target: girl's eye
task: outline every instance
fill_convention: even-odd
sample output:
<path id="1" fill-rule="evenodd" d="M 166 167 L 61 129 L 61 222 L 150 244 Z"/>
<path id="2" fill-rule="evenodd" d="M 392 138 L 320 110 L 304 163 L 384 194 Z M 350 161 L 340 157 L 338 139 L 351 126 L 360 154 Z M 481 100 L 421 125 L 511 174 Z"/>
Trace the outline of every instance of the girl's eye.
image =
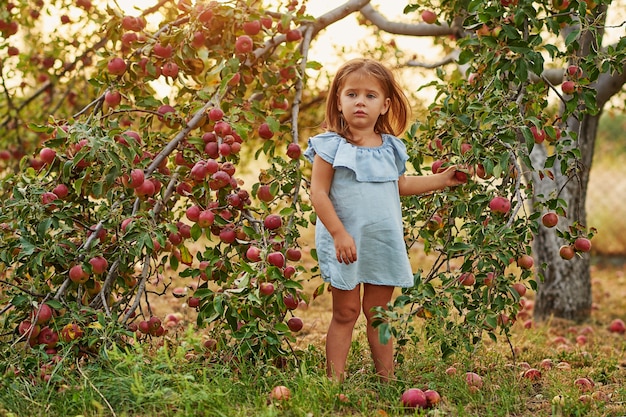
<path id="1" fill-rule="evenodd" d="M 375 98 L 377 97 L 373 94 L 368 94 L 368 98 Z"/>

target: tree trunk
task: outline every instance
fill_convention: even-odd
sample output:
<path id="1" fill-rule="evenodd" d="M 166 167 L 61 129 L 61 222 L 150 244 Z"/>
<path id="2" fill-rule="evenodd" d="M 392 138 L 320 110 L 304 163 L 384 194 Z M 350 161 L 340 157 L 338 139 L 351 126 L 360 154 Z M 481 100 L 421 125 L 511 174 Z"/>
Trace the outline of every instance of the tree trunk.
<path id="1" fill-rule="evenodd" d="M 559 255 L 559 249 L 565 242 L 557 236 L 554 229 L 540 227 L 534 241 L 534 250 L 538 265 L 548 265 L 543 271 L 543 281 L 538 277 L 538 290 L 536 296 L 534 313 L 535 319 L 542 321 L 552 316 L 578 322 L 582 322 L 590 317 L 592 300 L 589 253 L 581 257 L 576 256 L 571 260 L 563 260 Z M 585 115 L 582 122 L 572 118 L 568 122 L 568 130 L 578 133 L 578 141 L 574 146 L 580 150 L 582 158 L 576 171 L 561 174 L 557 160 L 554 171 L 555 177 L 554 181 L 547 178 L 541 179 L 537 176 L 533 177 L 534 195 L 547 195 L 560 191 L 559 197 L 567 202 L 567 218 L 561 219 L 557 227 L 561 230 L 567 230 L 575 222 L 587 226 L 585 205 L 589 175 L 601 111 L 598 115 Z M 542 167 L 546 157 L 545 149 L 539 149 L 532 157 L 536 167 Z"/>

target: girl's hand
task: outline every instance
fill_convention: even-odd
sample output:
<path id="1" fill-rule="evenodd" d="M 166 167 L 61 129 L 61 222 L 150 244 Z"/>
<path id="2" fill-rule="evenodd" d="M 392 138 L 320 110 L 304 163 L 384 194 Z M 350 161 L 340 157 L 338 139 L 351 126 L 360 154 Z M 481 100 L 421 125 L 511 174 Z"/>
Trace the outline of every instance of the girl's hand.
<path id="1" fill-rule="evenodd" d="M 334 243 L 338 262 L 348 264 L 355 262 L 357 259 L 356 245 L 354 240 L 352 236 L 347 232 L 343 232 L 334 237 Z"/>
<path id="2" fill-rule="evenodd" d="M 473 176 L 473 169 L 470 167 L 454 165 L 449 167 L 444 171 L 440 173 L 444 179 L 446 186 L 452 187 L 467 183 L 469 177 Z"/>

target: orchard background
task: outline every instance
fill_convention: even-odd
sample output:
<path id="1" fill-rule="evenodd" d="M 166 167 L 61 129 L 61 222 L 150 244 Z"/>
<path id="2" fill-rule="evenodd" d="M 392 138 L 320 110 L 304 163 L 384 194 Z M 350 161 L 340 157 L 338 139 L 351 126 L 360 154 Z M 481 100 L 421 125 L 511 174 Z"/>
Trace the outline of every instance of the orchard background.
<path id="1" fill-rule="evenodd" d="M 457 1 L 403 5 L 390 20 L 368 1 L 355 0 L 313 15 L 303 2 L 226 1 L 222 2 L 160 1 L 128 12 L 114 2 L 42 0 L 7 2 L 0 15 L 2 110 L 0 114 L 0 310 L 2 374 L 21 394 L 42 386 L 64 391 L 64 379 L 74 376 L 89 382 L 82 370 L 86 364 L 104 366 L 129 351 L 138 357 L 173 348 L 188 365 L 200 360 L 233 371 L 246 366 L 288 370 L 320 367 L 319 348 L 327 319 L 328 297 L 316 266 L 312 229 L 316 220 L 306 194 L 310 169 L 300 155 L 308 137 L 322 130 L 324 94 L 335 65 L 352 56 L 369 55 L 394 67 L 415 104 L 415 120 L 403 137 L 410 153 L 409 172 L 426 176 L 440 164 L 453 163 L 471 166 L 475 172 L 462 187 L 405 200 L 406 241 L 415 268 L 415 285 L 379 311 L 381 340 L 396 339 L 398 365 L 412 366 L 415 349 L 423 349 L 447 360 L 494 344 L 508 348 L 514 367 L 519 360 L 513 330 L 562 319 L 579 325 L 592 320 L 592 255 L 619 258 L 625 250 L 618 204 L 603 206 L 611 196 L 620 197 L 623 148 L 623 91 L 626 50 L 620 1 Z M 337 22 L 350 19 L 368 35 L 338 51 L 335 63 L 312 59 Z M 600 323 L 606 333 L 623 335 L 623 314 L 617 316 Z M 618 366 L 603 368 L 603 382 L 612 389 Z M 406 39 L 428 38 L 426 50 L 412 50 Z M 621 405 L 619 390 L 600 400 Z M 537 373 L 527 372 L 523 378 L 536 384 Z M 619 357 L 621 337 L 609 358 Z"/>

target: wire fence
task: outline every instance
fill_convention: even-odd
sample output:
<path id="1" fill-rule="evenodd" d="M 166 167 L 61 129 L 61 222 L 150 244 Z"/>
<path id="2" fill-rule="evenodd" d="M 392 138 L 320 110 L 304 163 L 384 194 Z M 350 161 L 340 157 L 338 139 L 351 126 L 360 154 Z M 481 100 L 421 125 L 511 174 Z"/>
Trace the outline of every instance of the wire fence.
<path id="1" fill-rule="evenodd" d="M 609 166 L 594 160 L 590 175 L 586 205 L 588 226 L 597 228 L 598 232 L 593 241 L 593 250 L 595 254 L 603 256 L 626 256 L 626 165 L 613 164 Z"/>

